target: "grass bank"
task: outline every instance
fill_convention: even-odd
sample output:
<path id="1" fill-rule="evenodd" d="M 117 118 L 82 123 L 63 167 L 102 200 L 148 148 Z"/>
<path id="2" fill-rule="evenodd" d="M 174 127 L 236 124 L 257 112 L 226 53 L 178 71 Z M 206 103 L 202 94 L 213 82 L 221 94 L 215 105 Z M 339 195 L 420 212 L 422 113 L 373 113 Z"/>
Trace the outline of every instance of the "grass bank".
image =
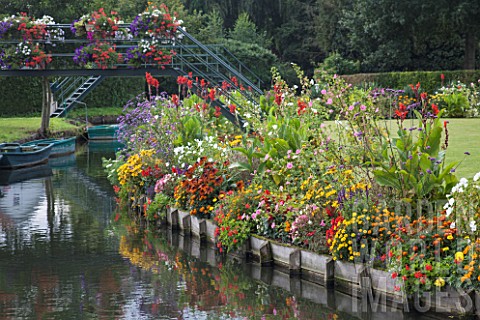
<path id="1" fill-rule="evenodd" d="M 449 136 L 448 147 L 446 155 L 446 163 L 455 162 L 459 162 L 456 171 L 458 178 L 463 177 L 470 178 L 480 171 L 480 119 L 476 118 L 462 119 L 443 119 L 448 121 L 448 130 Z M 398 125 L 396 120 L 386 120 L 386 126 L 393 136 L 397 136 L 396 132 L 398 131 Z M 418 120 L 414 120 L 407 119 L 404 124 L 405 128 L 418 126 Z M 326 125 L 336 126 L 333 121 Z"/>
<path id="2" fill-rule="evenodd" d="M 0 142 L 13 142 L 27 139 L 33 135 L 36 134 L 41 124 L 41 117 L 29 117 L 27 118 L 0 118 Z M 82 128 L 69 123 L 63 119 L 57 118 L 52 118 L 50 121 L 50 129 L 53 136 L 60 135 L 65 132 L 72 132 L 81 133 Z"/>
<path id="3" fill-rule="evenodd" d="M 447 119 L 449 122 L 448 126 L 449 136 L 449 146 L 447 150 L 446 159 L 448 162 L 455 161 L 461 162 L 456 171 L 458 177 L 465 177 L 470 178 L 480 171 L 480 119 Z M 466 151 L 471 155 L 465 155 Z"/>
<path id="4" fill-rule="evenodd" d="M 459 177 L 473 177 L 474 174 L 480 171 L 480 119 L 447 119 L 449 122 L 448 128 L 449 132 L 449 145 L 446 158 L 447 162 L 456 161 L 460 162 L 456 172 Z M 0 118 L 0 142 L 11 142 L 25 139 L 35 134 L 40 126 L 40 117 L 33 117 L 31 118 Z M 62 119 L 52 118 L 50 128 L 53 134 L 58 134 L 62 132 L 69 131 L 81 132 L 82 122 L 79 127 L 69 123 Z M 102 108 L 88 110 L 88 115 L 91 116 L 119 115 L 121 112 L 121 108 L 113 108 L 106 110 Z M 84 110 L 79 109 L 69 114 L 69 118 L 75 117 L 80 119 L 85 116 Z M 396 122 L 392 121 L 388 124 L 393 132 L 395 130 Z M 466 151 L 471 155 L 465 155 Z"/>
<path id="5" fill-rule="evenodd" d="M 470 118 L 466 119 L 463 118 L 459 119 L 443 119 L 448 122 L 448 130 L 449 136 L 447 153 L 445 158 L 447 163 L 454 162 L 460 162 L 456 169 L 457 177 L 463 177 L 470 178 L 480 171 L 480 119 Z M 391 132 L 396 132 L 397 124 L 396 120 L 387 121 Z M 406 119 L 404 123 L 406 127 L 412 126 L 410 127 L 418 126 L 418 121 Z"/>
<path id="6" fill-rule="evenodd" d="M 83 122 L 87 114 L 89 119 L 93 117 L 117 117 L 123 113 L 123 108 L 119 107 L 92 108 L 89 108 L 86 110 L 80 106 L 78 106 L 69 112 L 66 117 L 68 119 L 77 119 Z"/>

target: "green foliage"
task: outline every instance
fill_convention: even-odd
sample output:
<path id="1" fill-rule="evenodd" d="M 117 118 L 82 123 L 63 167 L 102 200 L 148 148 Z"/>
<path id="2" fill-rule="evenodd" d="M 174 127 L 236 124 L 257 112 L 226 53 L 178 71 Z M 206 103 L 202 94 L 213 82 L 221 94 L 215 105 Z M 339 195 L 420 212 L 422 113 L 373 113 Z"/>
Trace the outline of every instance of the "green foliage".
<path id="1" fill-rule="evenodd" d="M 437 119 L 427 119 L 415 110 L 418 121 L 419 129 L 407 130 L 402 124 L 397 133 L 399 137 L 387 140 L 382 156 L 383 160 L 375 163 L 377 169 L 373 171 L 376 180 L 380 185 L 392 188 L 396 197 L 409 202 L 414 202 L 425 199 L 429 200 L 443 198 L 458 180 L 451 171 L 458 163 L 452 162 L 445 166 L 445 150 L 441 150 L 442 125 L 439 112 Z"/>
<path id="2" fill-rule="evenodd" d="M 166 210 L 167 206 L 173 204 L 172 197 L 169 196 L 164 193 L 157 193 L 151 203 L 148 205 L 145 217 L 148 221 L 155 221 L 159 219 L 163 219 L 164 218 L 166 214 Z"/>
<path id="3" fill-rule="evenodd" d="M 0 77 L 0 95 L 2 98 L 0 102 L 0 116 L 5 117 L 33 115 L 40 115 L 41 111 L 42 93 L 41 78 L 33 77 Z M 106 79 L 86 97 L 85 102 L 89 108 L 104 107 L 122 107 L 130 100 L 145 90 L 145 81 L 143 77 L 133 78 L 119 78 L 115 77 Z"/>
<path id="4" fill-rule="evenodd" d="M 3 117 L 8 116 L 12 117 L 13 116 L 40 115 L 41 111 L 42 97 L 42 89 L 41 78 L 33 77 L 0 77 L 0 95 L 3 99 L 0 99 L 0 116 Z"/>
<path id="5" fill-rule="evenodd" d="M 442 98 L 446 108 L 448 116 L 451 117 L 462 117 L 465 113 L 465 112 L 469 107 L 469 102 L 466 96 L 460 92 L 456 92 L 448 95 L 444 95 Z"/>
<path id="6" fill-rule="evenodd" d="M 466 83 L 476 83 L 480 77 L 480 71 L 466 70 L 460 70 L 456 71 L 424 71 L 404 72 L 370 73 L 341 76 L 349 83 L 360 86 L 373 83 L 378 87 L 398 89 L 404 89 L 406 84 L 415 84 L 420 82 L 424 91 L 429 92 L 433 92 L 442 86 L 441 78 L 441 74 L 444 74 L 445 78 L 444 83 L 449 83 L 459 81 Z"/>
<path id="7" fill-rule="evenodd" d="M 224 41 L 225 47 L 230 51 L 243 63 L 247 66 L 249 66 L 254 73 L 265 83 L 269 83 L 270 77 L 270 68 L 278 62 L 278 60 L 271 50 L 263 48 L 257 44 L 253 43 L 248 43 L 230 39 Z"/>
<path id="8" fill-rule="evenodd" d="M 203 17 L 200 14 L 199 17 L 202 22 L 198 30 L 193 32 L 199 41 L 205 44 L 216 44 L 220 42 L 224 39 L 225 34 L 224 33 L 223 23 L 224 23 L 223 19 L 218 11 L 214 10 Z"/>
<path id="9" fill-rule="evenodd" d="M 249 15 L 245 12 L 240 14 L 237 20 L 236 20 L 234 28 L 229 33 L 229 38 L 235 40 L 246 43 L 252 43 L 260 46 L 266 48 L 270 47 L 272 42 L 271 39 L 267 38 L 266 33 L 259 33 L 256 26 L 254 22 L 251 21 Z"/>
<path id="10" fill-rule="evenodd" d="M 178 126 L 178 130 L 179 132 L 177 138 L 174 142 L 175 146 L 186 145 L 193 142 L 196 139 L 202 140 L 203 136 L 203 132 L 204 130 L 203 123 L 199 117 L 195 115 L 187 115 L 182 117 Z"/>
<path id="11" fill-rule="evenodd" d="M 360 61 L 354 61 L 343 58 L 340 54 L 335 52 L 331 54 L 324 60 L 322 64 L 320 64 L 320 68 L 331 74 L 352 74 L 360 72 Z"/>

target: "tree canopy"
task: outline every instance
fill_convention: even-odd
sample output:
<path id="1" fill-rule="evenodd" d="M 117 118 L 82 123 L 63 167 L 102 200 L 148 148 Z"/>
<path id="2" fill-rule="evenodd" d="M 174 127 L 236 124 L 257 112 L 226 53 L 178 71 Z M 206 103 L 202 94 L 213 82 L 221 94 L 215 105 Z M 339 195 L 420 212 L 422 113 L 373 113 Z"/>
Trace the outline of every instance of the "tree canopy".
<path id="1" fill-rule="evenodd" d="M 276 54 L 280 61 L 296 63 L 309 73 L 330 54 L 340 55 L 343 59 L 360 62 L 360 70 L 365 72 L 416 70 L 432 70 L 473 69 L 479 60 L 478 47 L 480 36 L 480 2 L 476 0 L 426 0 L 422 1 L 406 0 L 402 1 L 392 0 L 208 0 L 153 0 L 157 3 L 164 2 L 174 11 L 179 13 L 188 31 L 208 43 L 229 39 L 249 44 L 253 43 Z M 103 7 L 107 10 L 116 10 L 127 22 L 147 6 L 147 0 L 0 0 L 4 14 L 14 14 L 22 11 L 38 17 L 47 14 L 54 17 L 57 22 L 67 23 L 90 11 Z"/>

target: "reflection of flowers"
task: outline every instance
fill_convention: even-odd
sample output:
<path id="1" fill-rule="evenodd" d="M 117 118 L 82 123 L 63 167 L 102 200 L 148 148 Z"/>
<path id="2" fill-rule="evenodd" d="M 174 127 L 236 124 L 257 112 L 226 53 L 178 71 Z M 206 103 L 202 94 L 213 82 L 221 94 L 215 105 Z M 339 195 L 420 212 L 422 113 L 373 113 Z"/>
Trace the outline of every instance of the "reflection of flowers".
<path id="1" fill-rule="evenodd" d="M 98 43 L 91 43 L 85 46 L 82 46 L 76 49 L 73 59 L 75 63 L 88 69 L 99 68 L 101 69 L 114 68 L 115 66 L 122 57 L 117 51 L 116 53 L 116 47 L 106 43 L 96 42 Z"/>

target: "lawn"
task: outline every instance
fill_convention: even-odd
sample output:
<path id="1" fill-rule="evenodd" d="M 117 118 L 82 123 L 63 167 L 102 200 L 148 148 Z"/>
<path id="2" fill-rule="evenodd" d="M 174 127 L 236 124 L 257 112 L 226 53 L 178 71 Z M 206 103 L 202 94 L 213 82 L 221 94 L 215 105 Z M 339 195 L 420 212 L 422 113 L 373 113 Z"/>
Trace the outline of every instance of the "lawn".
<path id="1" fill-rule="evenodd" d="M 446 160 L 449 162 L 454 161 L 461 161 L 461 162 L 456 171 L 458 177 L 465 177 L 470 178 L 480 171 L 480 119 L 447 119 L 449 122 L 448 126 L 449 136 L 449 147 L 447 150 Z M 465 151 L 471 154 L 469 155 L 465 155 Z"/>
<path id="2" fill-rule="evenodd" d="M 448 132 L 449 134 L 448 147 L 446 155 L 446 162 L 449 163 L 455 161 L 460 162 L 456 169 L 457 177 L 463 177 L 470 178 L 480 171 L 480 119 L 468 118 L 470 119 L 443 119 L 448 121 Z M 388 121 L 387 127 L 391 132 L 396 132 L 397 123 L 396 120 Z M 417 126 L 417 121 L 410 120 L 406 119 L 405 122 L 405 126 Z M 466 156 L 465 152 L 471 154 Z"/>
<path id="3" fill-rule="evenodd" d="M 13 142 L 19 140 L 25 139 L 35 134 L 40 127 L 41 121 L 41 117 L 31 117 L 27 118 L 0 118 L 0 142 Z M 53 134 L 68 131 L 80 132 L 80 128 L 71 124 L 67 122 L 62 119 L 56 118 L 52 118 L 50 121 L 50 129 Z"/>
<path id="4" fill-rule="evenodd" d="M 456 170 L 458 177 L 473 177 L 476 173 L 480 171 L 480 119 L 447 119 L 449 122 L 448 126 L 449 134 L 449 146 L 446 159 L 448 162 L 455 161 L 459 161 L 460 163 Z M 40 118 L 0 118 L 0 142 L 12 142 L 17 140 L 24 139 L 34 134 L 40 126 Z M 63 119 L 53 118 L 51 121 L 51 128 L 52 132 L 57 132 L 78 130 L 80 128 L 64 121 Z M 396 126 L 396 122 L 391 122 L 392 126 Z M 471 153 L 467 156 L 465 152 Z"/>

